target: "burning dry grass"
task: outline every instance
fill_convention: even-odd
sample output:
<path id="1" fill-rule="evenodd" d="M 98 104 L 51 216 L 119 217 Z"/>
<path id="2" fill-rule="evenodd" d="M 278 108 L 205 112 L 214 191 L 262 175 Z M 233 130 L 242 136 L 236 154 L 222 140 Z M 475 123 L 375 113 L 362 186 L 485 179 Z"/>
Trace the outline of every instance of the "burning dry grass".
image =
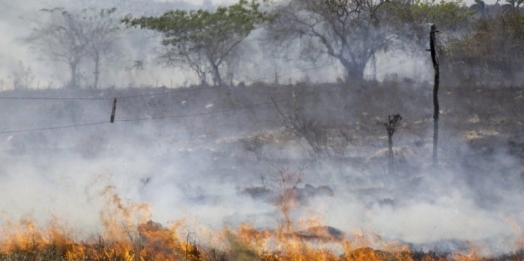
<path id="1" fill-rule="evenodd" d="M 289 211 L 295 207 L 296 198 L 295 185 L 299 180 L 299 176 L 282 174 L 282 195 L 277 204 L 284 217 L 276 229 L 257 229 L 245 223 L 235 229 L 225 228 L 221 231 L 212 232 L 204 247 L 194 234 L 181 232 L 184 226 L 184 222 L 176 222 L 168 228 L 150 220 L 149 207 L 145 204 L 130 203 L 121 199 L 112 187 L 107 187 L 103 193 L 108 202 L 100 216 L 104 231 L 95 237 L 85 237 L 61 224 L 58 217 L 41 229 L 34 219 L 24 219 L 17 222 L 4 221 L 1 233 L 0 250 L 0 260 L 19 261 L 17 260 L 84 261 L 173 261 L 178 260 L 197 261 L 255 260 L 272 261 L 307 261 L 311 260 L 332 261 L 364 261 L 395 260 L 402 261 L 421 260 L 425 261 L 450 260 L 464 261 L 473 260 L 483 260 L 474 247 L 466 254 L 437 255 L 433 253 L 413 252 L 404 244 L 384 242 L 379 236 L 356 235 L 351 238 L 334 228 L 325 226 L 317 219 L 310 219 L 294 224 L 289 217 Z M 504 260 L 522 260 L 513 255 Z"/>
<path id="2" fill-rule="evenodd" d="M 402 260 L 415 260 L 413 254 L 408 249 L 401 247 L 394 247 L 386 251 L 377 251 L 367 247 L 356 247 L 355 243 L 345 240 L 324 238 L 320 239 L 303 238 L 299 233 L 287 233 L 282 227 L 273 231 L 265 230 L 257 230 L 247 225 L 243 225 L 236 230 L 225 230 L 219 233 L 225 248 L 221 249 L 201 247 L 194 242 L 178 236 L 177 227 L 165 228 L 156 223 L 150 221 L 137 227 L 139 238 L 120 240 L 103 239 L 101 236 L 98 240 L 89 240 L 78 242 L 71 236 L 56 228 L 52 228 L 40 231 L 33 230 L 34 225 L 30 222 L 25 224 L 27 228 L 19 234 L 8 237 L 2 242 L 2 252 L 0 260 L 112 260 L 202 260 L 257 260 L 278 261 L 291 260 L 295 261 L 310 260 Z M 423 260 L 444 260 L 440 258 L 433 258 L 426 254 Z"/>
<path id="3" fill-rule="evenodd" d="M 0 260 L 93 260 L 97 261 L 122 260 L 131 261 L 138 260 L 142 261 L 149 260 L 207 260 L 211 261 L 220 260 L 304 261 L 309 260 L 339 261 L 418 260 L 430 261 L 437 260 L 455 260 L 459 261 L 478 260 L 485 260 L 472 248 L 471 253 L 463 255 L 456 254 L 444 256 L 439 256 L 432 253 L 418 253 L 410 251 L 407 247 L 399 244 L 384 244 L 382 250 L 377 250 L 364 246 L 365 242 L 351 241 L 345 238 L 335 238 L 328 233 L 319 233 L 319 236 L 305 237 L 299 233 L 290 233 L 283 227 L 273 230 L 258 230 L 245 224 L 234 230 L 226 229 L 216 235 L 223 241 L 217 243 L 223 247 L 217 248 L 200 246 L 188 238 L 181 237 L 177 226 L 166 228 L 151 221 L 137 226 L 138 237 L 118 240 L 101 238 L 92 240 L 78 241 L 71 235 L 56 227 L 36 231 L 33 221 L 24 221 L 19 224 L 27 226 L 16 234 L 11 234 L 3 239 Z M 508 260 L 522 260 L 517 258 Z M 124 228 L 123 233 L 127 233 Z"/>

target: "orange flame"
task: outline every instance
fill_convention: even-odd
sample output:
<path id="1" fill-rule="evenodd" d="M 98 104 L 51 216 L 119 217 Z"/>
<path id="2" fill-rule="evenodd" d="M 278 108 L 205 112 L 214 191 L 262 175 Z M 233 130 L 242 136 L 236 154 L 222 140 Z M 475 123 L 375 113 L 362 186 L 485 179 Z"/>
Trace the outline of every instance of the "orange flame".
<path id="1" fill-rule="evenodd" d="M 9 257 L 9 260 L 76 260 L 170 261 L 183 261 L 252 260 L 275 261 L 377 261 L 387 260 L 410 261 L 416 260 L 429 261 L 448 261 L 448 257 L 431 254 L 413 253 L 406 245 L 383 242 L 379 236 L 373 235 L 369 237 L 358 235 L 352 239 L 333 228 L 326 226 L 318 219 L 310 219 L 294 224 L 288 214 L 296 204 L 296 196 L 294 184 L 300 179 L 296 176 L 282 177 L 282 194 L 276 204 L 284 216 L 280 226 L 274 229 L 256 229 L 248 224 L 242 224 L 236 229 L 225 229 L 221 232 L 216 232 L 216 237 L 221 241 L 216 244 L 204 247 L 191 240 L 190 235 L 180 236 L 184 222 L 177 222 L 168 228 L 152 221 L 148 204 L 128 202 L 119 197 L 113 187 L 105 187 L 103 194 L 107 200 L 104 210 L 99 212 L 104 231 L 98 238 L 81 241 L 75 240 L 75 234 L 55 219 L 44 229 L 40 229 L 35 221 L 29 218 L 23 219 L 18 222 L 4 221 L 0 243 L 0 257 Z M 451 255 L 452 260 L 462 261 L 483 260 L 473 245 L 469 253 Z M 382 250 L 371 249 L 370 245 L 375 245 L 379 242 Z"/>

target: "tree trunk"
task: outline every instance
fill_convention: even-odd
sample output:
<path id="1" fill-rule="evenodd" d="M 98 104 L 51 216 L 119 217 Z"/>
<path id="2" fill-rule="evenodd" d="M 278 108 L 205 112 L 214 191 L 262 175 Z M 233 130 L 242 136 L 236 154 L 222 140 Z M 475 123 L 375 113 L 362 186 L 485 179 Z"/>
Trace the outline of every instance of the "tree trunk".
<path id="1" fill-rule="evenodd" d="M 347 69 L 346 70 L 347 75 L 346 76 L 346 82 L 361 82 L 364 78 L 364 71 L 365 67 L 363 66 L 354 66 L 353 68 Z"/>
<path id="2" fill-rule="evenodd" d="M 213 81 L 215 86 L 222 86 L 223 82 L 222 83 L 222 78 L 220 74 L 219 67 L 217 65 L 213 64 L 212 66 L 213 72 Z"/>
<path id="3" fill-rule="evenodd" d="M 207 75 L 205 71 L 201 70 L 198 66 L 193 66 L 195 67 L 190 67 L 194 70 L 198 77 L 200 81 L 201 86 L 208 86 L 207 79 Z"/>
<path id="4" fill-rule="evenodd" d="M 71 76 L 70 74 L 69 88 L 73 89 L 77 89 L 78 87 L 78 83 L 77 72 L 78 62 L 76 61 L 70 63 L 70 70 Z"/>
<path id="5" fill-rule="evenodd" d="M 98 53 L 96 53 L 94 59 L 95 64 L 94 73 L 94 78 L 95 76 L 93 88 L 96 89 L 98 88 L 99 81 L 100 69 L 100 57 Z"/>
<path id="6" fill-rule="evenodd" d="M 367 63 L 361 63 L 353 62 L 343 59 L 338 58 L 345 70 L 346 73 L 345 77 L 345 81 L 346 83 L 353 82 L 359 82 L 363 80 L 364 78 L 364 72 L 366 64 Z"/>

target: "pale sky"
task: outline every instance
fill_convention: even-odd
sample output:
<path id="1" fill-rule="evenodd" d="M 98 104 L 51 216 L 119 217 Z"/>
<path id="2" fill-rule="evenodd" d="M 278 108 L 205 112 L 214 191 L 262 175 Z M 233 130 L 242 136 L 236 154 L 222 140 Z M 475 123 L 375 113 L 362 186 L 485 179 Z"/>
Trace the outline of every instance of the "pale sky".
<path id="1" fill-rule="evenodd" d="M 215 5 L 223 5 L 230 4 L 236 2 L 235 0 L 207 0 L 207 1 L 211 2 Z M 188 2 L 195 5 L 202 5 L 206 0 L 194 0 L 192 1 L 185 1 L 183 2 Z M 175 0 L 153 0 L 151 1 L 160 2 L 179 2 L 181 1 Z"/>

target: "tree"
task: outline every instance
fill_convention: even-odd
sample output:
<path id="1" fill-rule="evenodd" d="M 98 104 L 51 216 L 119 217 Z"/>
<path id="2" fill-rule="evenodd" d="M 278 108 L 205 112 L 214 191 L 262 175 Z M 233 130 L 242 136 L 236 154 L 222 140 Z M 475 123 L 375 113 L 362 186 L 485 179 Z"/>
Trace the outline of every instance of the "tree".
<path id="1" fill-rule="evenodd" d="M 469 10 L 462 0 L 443 1 L 429 0 L 416 0 L 411 4 L 407 4 L 395 5 L 394 9 L 395 15 L 395 20 L 399 26 L 405 27 L 407 25 L 410 30 L 416 30 L 416 28 L 424 29 L 424 32 L 419 34 L 418 36 L 426 39 L 426 31 L 428 27 L 428 24 L 435 24 L 440 30 L 447 31 L 454 31 L 466 28 L 469 20 L 473 17 L 475 12 L 471 10 Z M 476 1 L 478 5 L 474 8 L 484 8 L 480 6 L 484 3 L 481 1 Z"/>
<path id="2" fill-rule="evenodd" d="M 491 6 L 485 6 L 492 9 L 490 15 L 472 22 L 470 30 L 462 36 L 451 39 L 448 43 L 440 48 L 440 56 L 447 74 L 451 74 L 456 77 L 471 84 L 498 84 L 510 80 L 515 80 L 515 76 L 521 72 L 524 65 L 524 12 L 516 10 L 511 12 L 505 11 L 502 7 L 498 10 Z"/>
<path id="3" fill-rule="evenodd" d="M 98 87 L 101 64 L 103 59 L 109 52 L 114 50 L 117 42 L 119 38 L 117 21 L 113 20 L 111 16 L 116 10 L 115 8 L 105 10 L 85 9 L 80 13 L 72 13 L 67 11 L 62 8 L 42 9 L 42 11 L 50 15 L 50 19 L 39 27 L 34 29 L 30 36 L 26 39 L 28 43 L 34 46 L 43 54 L 53 61 L 64 63 L 69 67 L 70 75 L 70 79 L 67 86 L 71 88 L 79 88 L 79 67 L 84 59 L 91 58 L 94 64 L 94 88 Z"/>
<path id="4" fill-rule="evenodd" d="M 475 0 L 475 4 L 472 4 L 469 8 L 469 10 L 475 11 L 477 17 L 482 19 L 485 18 L 486 14 L 486 6 L 484 1 L 480 0 Z"/>
<path id="5" fill-rule="evenodd" d="M 277 19 L 269 28 L 274 40 L 288 42 L 300 39 L 306 41 L 303 45 L 307 53 L 311 54 L 311 50 L 319 55 L 327 55 L 339 61 L 345 70 L 346 74 L 346 81 L 359 81 L 363 79 L 365 67 L 370 59 L 374 56 L 376 52 L 385 48 L 391 43 L 391 35 L 379 30 L 385 27 L 381 22 L 379 12 L 380 7 L 388 2 L 379 3 L 372 0 L 289 0 L 277 7 Z"/>
<path id="6" fill-rule="evenodd" d="M 345 81 L 359 81 L 363 79 L 365 69 L 369 62 L 374 60 L 378 52 L 398 51 L 407 50 L 411 53 L 415 50 L 423 50 L 426 40 L 427 23 L 437 23 L 442 30 L 454 29 L 460 27 L 472 13 L 460 0 L 446 1 L 424 0 L 288 0 L 277 6 L 276 10 L 277 18 L 268 28 L 273 40 L 286 46 L 300 47 L 303 55 L 314 60 L 322 56 L 328 56 L 340 62 L 345 71 Z"/>
<path id="7" fill-rule="evenodd" d="M 394 162 L 393 141 L 393 136 L 395 132 L 397 129 L 397 124 L 402 120 L 402 116 L 399 114 L 395 114 L 393 115 L 389 115 L 388 117 L 388 121 L 386 122 L 378 122 L 379 124 L 384 126 L 386 129 L 387 134 L 388 138 L 388 170 L 389 174 L 393 174 L 394 172 Z"/>
<path id="8" fill-rule="evenodd" d="M 34 30 L 27 40 L 31 44 L 35 46 L 46 56 L 51 60 L 64 63 L 69 67 L 70 73 L 70 79 L 67 85 L 71 88 L 78 88 L 78 67 L 85 54 L 86 42 L 84 38 L 85 32 L 82 23 L 71 14 L 61 8 L 54 9 L 43 9 L 42 11 L 51 15 L 50 20 Z"/>
<path id="9" fill-rule="evenodd" d="M 517 12 L 521 9 L 524 4 L 524 0 L 506 0 L 506 4 L 503 5 L 504 11 L 509 12 Z"/>
<path id="10" fill-rule="evenodd" d="M 94 66 L 94 70 L 93 72 L 95 77 L 93 85 L 93 88 L 98 88 L 99 82 L 100 72 L 102 65 L 103 58 L 108 56 L 108 54 L 116 51 L 117 42 L 120 38 L 120 29 L 119 22 L 112 17 L 117 9 L 115 7 L 110 9 L 103 9 L 98 11 L 94 11 L 92 15 L 85 16 L 84 19 L 85 25 L 88 29 L 85 36 L 86 45 L 85 50 L 88 56 L 93 60 Z M 88 11 L 84 10 L 84 14 Z"/>
<path id="11" fill-rule="evenodd" d="M 24 89 L 28 89 L 31 85 L 33 82 L 35 77 L 32 71 L 30 66 L 26 66 L 21 62 L 23 61 L 19 61 L 18 65 L 13 68 L 11 75 L 9 78 L 11 79 L 13 83 L 13 87 L 15 90 Z"/>
<path id="12" fill-rule="evenodd" d="M 216 11 L 201 10 L 175 10 L 169 11 L 158 17 L 127 18 L 122 21 L 130 26 L 135 26 L 160 32 L 163 36 L 162 45 L 166 47 L 161 58 L 170 65 L 184 64 L 196 72 L 202 82 L 205 82 L 207 73 L 211 74 L 214 85 L 223 85 L 222 76 L 220 70 L 226 63 L 226 58 L 231 55 L 243 40 L 255 29 L 257 25 L 270 20 L 270 15 L 260 10 L 260 3 L 255 0 L 240 0 L 239 2 L 227 7 L 218 7 Z"/>

